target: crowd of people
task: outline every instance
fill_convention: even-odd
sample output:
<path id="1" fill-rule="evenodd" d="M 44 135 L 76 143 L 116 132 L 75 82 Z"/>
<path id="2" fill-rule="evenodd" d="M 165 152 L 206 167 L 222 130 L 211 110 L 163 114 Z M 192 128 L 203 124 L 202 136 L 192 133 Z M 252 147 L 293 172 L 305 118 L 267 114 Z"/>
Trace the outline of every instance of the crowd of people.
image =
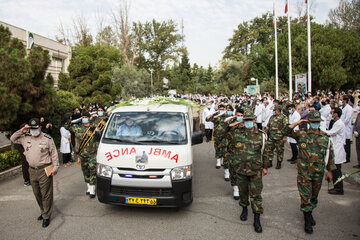
<path id="1" fill-rule="evenodd" d="M 224 179 L 230 182 L 233 187 L 233 193 L 234 199 L 240 199 L 239 203 L 243 210 L 240 217 L 243 221 L 247 220 L 249 200 L 254 214 L 254 227 L 256 232 L 261 232 L 260 215 L 263 211 L 261 194 L 262 186 L 262 176 L 267 175 L 267 169 L 271 167 L 274 156 L 274 149 L 276 153 L 276 169 L 281 169 L 284 151 L 284 142 L 289 142 L 291 149 L 292 157 L 286 161 L 296 165 L 298 172 L 298 188 L 301 199 L 300 209 L 304 212 L 305 232 L 312 233 L 315 221 L 311 213 L 317 204 L 317 197 L 321 187 L 322 179 L 327 169 L 326 178 L 334 183 L 342 176 L 341 168 L 342 164 L 350 162 L 351 150 L 351 142 L 354 134 L 356 139 L 357 163 L 352 167 L 360 169 L 360 147 L 359 143 L 360 111 L 359 91 L 353 92 L 333 92 L 318 91 L 316 95 L 296 93 L 291 101 L 286 95 L 276 99 L 270 94 L 252 96 L 248 95 L 218 96 L 204 96 L 198 95 L 186 96 L 191 98 L 204 108 L 200 122 L 204 129 L 207 143 L 213 136 L 215 150 L 216 168 L 224 167 Z M 332 188 L 328 190 L 329 194 L 344 195 L 342 180 Z M 354 116 L 356 120 L 353 126 Z"/>
<path id="2" fill-rule="evenodd" d="M 245 94 L 228 96 L 220 95 L 186 95 L 176 96 L 194 101 L 203 111 L 194 111 L 194 130 L 202 130 L 207 142 L 214 141 L 215 153 L 215 168 L 224 168 L 224 179 L 230 182 L 233 188 L 233 196 L 242 208 L 240 219 L 245 222 L 248 217 L 248 208 L 250 204 L 254 215 L 254 231 L 263 232 L 259 217 L 263 212 L 261 192 L 262 192 L 262 178 L 273 165 L 274 151 L 276 151 L 276 169 L 280 170 L 282 166 L 285 142 L 290 144 L 292 155 L 287 161 L 296 165 L 298 172 L 298 188 L 301 199 L 300 209 L 304 212 L 305 232 L 312 233 L 315 222 L 312 213 L 317 204 L 317 197 L 321 187 L 323 176 L 334 182 L 341 177 L 341 164 L 350 162 L 352 137 L 356 138 L 357 163 L 353 168 L 360 168 L 360 103 L 359 99 L 360 91 L 334 92 L 318 91 L 316 95 L 295 93 L 292 100 L 285 95 L 276 100 L 272 94 L 254 95 Z M 50 218 L 53 206 L 52 176 L 58 171 L 59 161 L 54 142 L 51 137 L 52 124 L 41 118 L 31 120 L 12 135 L 11 141 L 18 145 L 19 150 L 23 155 L 23 167 L 25 186 L 31 186 L 41 211 L 38 220 L 43 220 L 43 227 L 50 225 Z M 86 194 L 91 198 L 95 198 L 96 172 L 96 153 L 99 139 L 106 124 L 108 113 L 108 107 L 92 103 L 88 106 L 74 107 L 71 114 L 65 114 L 61 122 L 60 131 L 61 138 L 59 150 L 62 156 L 62 166 L 66 167 L 76 160 L 79 160 L 87 187 Z M 127 119 L 124 127 L 116 130 L 116 135 L 136 134 L 141 134 L 139 130 L 131 130 L 131 119 Z M 329 194 L 344 194 L 343 184 L 341 182 L 329 190 Z M 48 176 L 44 175 L 43 169 L 53 164 Z M 358 116 L 353 126 L 355 111 Z"/>

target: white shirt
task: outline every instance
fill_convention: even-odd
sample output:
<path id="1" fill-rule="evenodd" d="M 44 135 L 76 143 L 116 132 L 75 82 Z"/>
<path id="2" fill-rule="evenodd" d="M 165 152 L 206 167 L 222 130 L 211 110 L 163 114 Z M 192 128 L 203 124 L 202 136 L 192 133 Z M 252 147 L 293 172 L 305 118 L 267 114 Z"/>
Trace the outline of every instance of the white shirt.
<path id="1" fill-rule="evenodd" d="M 254 114 L 256 117 L 256 123 L 262 123 L 263 112 L 265 108 L 264 105 L 265 104 L 259 103 L 260 104 L 256 105 L 255 109 Z"/>
<path id="2" fill-rule="evenodd" d="M 210 122 L 206 121 L 206 118 L 211 115 L 215 113 L 215 109 L 212 107 L 211 106 L 210 110 L 207 108 L 204 109 L 202 115 L 202 122 L 204 123 L 205 129 L 213 129 L 214 127 L 214 126 L 213 122 Z"/>
<path id="3" fill-rule="evenodd" d="M 340 119 L 341 119 L 345 126 L 345 133 L 346 139 L 351 139 L 352 137 L 352 129 L 353 113 L 353 109 L 348 103 L 342 110 L 342 114 Z"/>
<path id="4" fill-rule="evenodd" d="M 69 153 L 71 152 L 70 148 L 70 144 L 69 139 L 71 135 L 70 131 L 64 128 L 66 127 L 61 127 L 60 130 L 61 137 L 60 146 L 60 152 L 63 153 Z"/>
<path id="5" fill-rule="evenodd" d="M 341 119 L 339 119 L 334 123 L 332 128 L 329 130 L 325 131 L 326 133 L 330 135 L 330 139 L 333 145 L 334 150 L 334 154 L 335 164 L 340 164 L 346 162 L 346 153 L 344 147 L 346 141 L 345 132 L 345 126 Z"/>
<path id="6" fill-rule="evenodd" d="M 298 121 L 300 121 L 301 117 L 299 113 L 296 111 L 292 113 L 289 117 L 289 124 L 292 124 Z M 290 143 L 297 143 L 296 140 L 290 137 L 287 137 L 287 141 Z M 294 132 L 295 131 L 299 130 L 299 126 L 297 126 L 294 128 Z"/>
<path id="7" fill-rule="evenodd" d="M 328 128 L 332 117 L 330 113 L 331 112 L 331 108 L 329 104 L 326 105 L 319 110 L 319 112 L 322 114 L 320 115 L 326 119 L 326 128 Z"/>
<path id="8" fill-rule="evenodd" d="M 270 104 L 266 107 L 265 108 L 263 112 L 262 120 L 263 120 L 262 126 L 265 127 L 266 127 L 268 123 L 270 118 L 272 115 L 272 110 Z"/>

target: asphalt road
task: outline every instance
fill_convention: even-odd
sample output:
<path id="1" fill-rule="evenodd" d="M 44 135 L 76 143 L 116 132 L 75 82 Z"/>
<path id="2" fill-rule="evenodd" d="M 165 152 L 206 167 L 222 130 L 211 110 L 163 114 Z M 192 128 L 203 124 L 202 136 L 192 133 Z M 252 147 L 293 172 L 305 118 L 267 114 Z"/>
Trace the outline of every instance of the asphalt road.
<path id="1" fill-rule="evenodd" d="M 32 192 L 31 187 L 24 187 L 21 176 L 0 183 L 0 239 L 128 239 L 283 239 L 360 239 L 360 186 L 344 183 L 345 195 L 341 196 L 327 195 L 328 184 L 325 180 L 320 194 L 318 207 L 313 214 L 317 223 L 311 236 L 303 232 L 303 216 L 299 209 L 300 200 L 296 185 L 296 171 L 293 165 L 286 162 L 281 170 L 271 168 L 268 175 L 264 179 L 264 186 L 263 195 L 265 212 L 261 217 L 263 228 L 263 234 L 255 233 L 253 229 L 253 216 L 250 212 L 248 222 L 241 222 L 239 218 L 241 210 L 237 202 L 232 197 L 232 189 L 229 183 L 223 180 L 223 170 L 215 170 L 215 164 L 213 143 L 209 142 L 194 147 L 195 168 L 194 175 L 194 203 L 188 207 L 179 210 L 167 209 L 122 207 L 102 204 L 96 199 L 89 199 L 85 194 L 86 187 L 83 181 L 81 170 L 79 166 L 61 167 L 55 178 L 54 186 L 55 190 L 55 206 L 50 227 L 43 229 L 40 221 L 35 220 L 39 215 L 39 210 Z M 285 152 L 285 160 L 289 154 L 289 147 Z"/>

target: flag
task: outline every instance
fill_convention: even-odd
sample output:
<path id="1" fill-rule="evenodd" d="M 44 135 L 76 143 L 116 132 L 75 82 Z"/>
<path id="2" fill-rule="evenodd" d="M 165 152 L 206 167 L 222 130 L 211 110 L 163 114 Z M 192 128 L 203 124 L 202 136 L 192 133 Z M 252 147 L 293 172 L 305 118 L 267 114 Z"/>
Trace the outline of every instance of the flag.
<path id="1" fill-rule="evenodd" d="M 285 11 L 285 15 L 288 11 L 288 1 L 286 0 Z"/>
<path id="2" fill-rule="evenodd" d="M 307 0 L 305 0 L 305 4 L 307 4 Z"/>
<path id="3" fill-rule="evenodd" d="M 275 4 L 274 2 L 273 13 L 273 27 L 275 27 L 275 23 L 276 19 L 275 14 Z"/>

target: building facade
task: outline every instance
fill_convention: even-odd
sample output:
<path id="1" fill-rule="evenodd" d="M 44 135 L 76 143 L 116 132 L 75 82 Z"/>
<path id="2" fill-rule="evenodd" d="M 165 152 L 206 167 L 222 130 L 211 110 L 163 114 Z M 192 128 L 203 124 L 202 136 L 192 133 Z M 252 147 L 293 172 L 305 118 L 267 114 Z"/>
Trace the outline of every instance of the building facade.
<path id="1" fill-rule="evenodd" d="M 51 62 L 46 72 L 51 74 L 54 79 L 54 87 L 56 88 L 58 84 L 59 74 L 62 72 L 67 73 L 67 69 L 70 63 L 70 60 L 72 55 L 71 51 L 71 47 L 58 42 L 52 39 L 44 37 L 35 33 L 26 30 L 9 24 L 4 22 L 0 21 L 0 25 L 4 25 L 4 26 L 9 28 L 10 32 L 12 33 L 12 37 L 18 38 L 26 47 L 26 51 L 28 52 L 35 46 L 40 46 L 44 49 L 49 51 Z"/>

